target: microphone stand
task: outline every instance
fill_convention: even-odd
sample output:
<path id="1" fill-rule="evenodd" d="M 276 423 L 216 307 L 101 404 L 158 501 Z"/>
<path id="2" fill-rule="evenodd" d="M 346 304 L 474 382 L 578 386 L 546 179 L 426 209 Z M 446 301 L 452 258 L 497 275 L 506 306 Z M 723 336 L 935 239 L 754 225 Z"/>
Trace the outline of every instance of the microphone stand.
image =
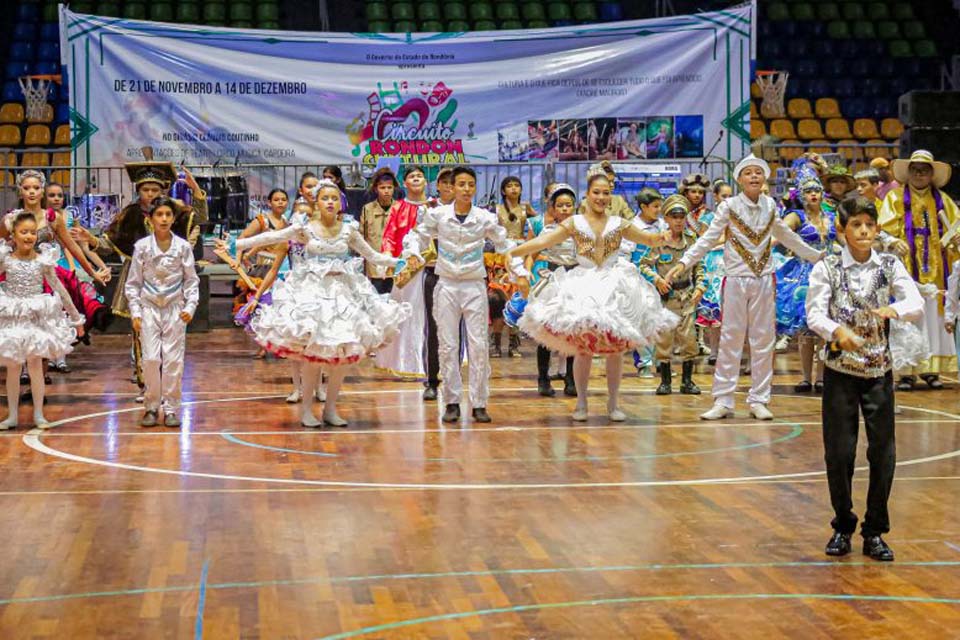
<path id="1" fill-rule="evenodd" d="M 720 129 L 718 137 L 706 154 L 699 165 L 699 168 L 703 169 L 705 166 L 707 158 L 711 156 L 716 148 L 722 140 L 724 134 L 724 130 Z"/>

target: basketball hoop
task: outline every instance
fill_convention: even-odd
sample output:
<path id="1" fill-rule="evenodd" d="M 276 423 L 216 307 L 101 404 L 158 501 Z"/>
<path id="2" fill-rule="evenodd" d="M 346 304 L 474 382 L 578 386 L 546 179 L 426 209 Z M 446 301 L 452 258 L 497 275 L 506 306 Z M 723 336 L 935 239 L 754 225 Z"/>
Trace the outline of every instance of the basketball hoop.
<path id="1" fill-rule="evenodd" d="M 26 107 L 25 112 L 28 120 L 38 120 L 43 118 L 51 83 L 54 82 L 61 83 L 61 77 L 58 73 L 47 75 L 35 75 L 21 76 L 18 80 L 25 99 Z"/>
<path id="2" fill-rule="evenodd" d="M 781 70 L 771 70 L 769 71 L 756 71 L 756 82 L 762 92 L 762 100 L 760 108 L 761 115 L 766 118 L 780 118 L 786 115 L 784 102 L 785 90 L 788 80 L 789 72 Z"/>

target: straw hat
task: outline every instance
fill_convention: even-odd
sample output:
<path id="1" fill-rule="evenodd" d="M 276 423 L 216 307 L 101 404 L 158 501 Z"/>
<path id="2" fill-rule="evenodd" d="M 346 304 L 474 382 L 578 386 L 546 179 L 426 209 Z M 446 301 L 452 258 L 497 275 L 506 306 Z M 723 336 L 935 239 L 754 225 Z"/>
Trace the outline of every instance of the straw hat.
<path id="1" fill-rule="evenodd" d="M 902 184 L 907 184 L 909 177 L 909 165 L 912 163 L 919 163 L 932 165 L 933 170 L 933 176 L 932 183 L 937 188 L 942 188 L 950 181 L 952 170 L 950 165 L 946 163 L 934 160 L 933 154 L 930 151 L 919 149 L 912 153 L 909 159 L 898 159 L 893 161 L 892 168 L 895 179 Z"/>
<path id="2" fill-rule="evenodd" d="M 853 176 L 844 164 L 830 166 L 822 178 L 822 183 L 828 186 L 831 181 L 838 180 L 843 180 L 846 184 L 846 191 L 850 191 L 856 188 L 856 182 Z"/>

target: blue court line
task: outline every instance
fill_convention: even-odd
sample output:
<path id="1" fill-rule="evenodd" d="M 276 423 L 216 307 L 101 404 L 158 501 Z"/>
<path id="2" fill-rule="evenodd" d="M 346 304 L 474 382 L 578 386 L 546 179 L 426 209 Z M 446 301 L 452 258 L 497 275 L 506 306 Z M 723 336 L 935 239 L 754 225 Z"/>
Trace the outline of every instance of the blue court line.
<path id="1" fill-rule="evenodd" d="M 513 575 L 549 575 L 583 573 L 658 571 L 671 570 L 707 570 L 822 567 L 829 568 L 854 568 L 869 567 L 885 570 L 891 570 L 902 567 L 930 567 L 951 568 L 960 567 L 960 561 L 899 561 L 885 565 L 872 561 L 825 561 L 752 563 L 748 562 L 626 565 L 508 569 L 362 575 L 356 576 L 325 576 L 305 578 L 258 581 L 238 581 L 206 584 L 206 590 L 253 588 L 276 586 L 292 586 L 312 584 L 344 584 L 373 581 L 411 580 Z M 89 598 L 131 596 L 160 593 L 188 592 L 198 590 L 197 584 L 175 586 L 151 587 L 42 596 L 18 597 L 0 599 L 0 605 L 40 603 Z"/>
<path id="2" fill-rule="evenodd" d="M 543 463 L 573 461 L 634 460 L 678 457 L 711 454 L 725 452 L 748 450 L 754 448 L 770 446 L 794 439 L 803 434 L 804 430 L 801 426 L 796 424 L 782 423 L 782 426 L 792 426 L 791 432 L 778 438 L 763 442 L 712 449 L 678 452 L 613 456 L 595 456 L 589 455 L 567 456 L 559 456 L 539 459 L 531 457 L 523 458 L 469 458 L 469 462 L 522 462 L 526 463 L 539 462 Z M 233 443 L 251 447 L 280 452 L 327 457 L 338 457 L 338 455 L 330 453 L 277 447 L 250 442 L 237 437 L 228 432 L 219 434 L 225 439 Z M 422 458 L 408 457 L 412 461 L 439 462 L 465 462 L 466 458 L 452 458 L 448 457 L 432 458 Z"/>
<path id="3" fill-rule="evenodd" d="M 945 598 L 902 596 L 802 593 L 761 593 L 757 594 L 716 594 L 644 596 L 614 598 L 512 606 L 429 616 L 365 627 L 360 629 L 324 636 L 317 640 L 338 640 L 428 623 L 499 614 L 587 606 L 628 604 L 658 602 L 669 602 L 751 600 L 819 600 L 857 602 L 861 601 L 960 605 L 960 598 Z"/>
<path id="4" fill-rule="evenodd" d="M 194 634 L 195 640 L 202 640 L 203 636 L 203 621 L 209 564 L 209 560 L 206 560 L 203 565 L 201 575 L 199 589 L 197 612 L 195 624 L 195 632 Z"/>

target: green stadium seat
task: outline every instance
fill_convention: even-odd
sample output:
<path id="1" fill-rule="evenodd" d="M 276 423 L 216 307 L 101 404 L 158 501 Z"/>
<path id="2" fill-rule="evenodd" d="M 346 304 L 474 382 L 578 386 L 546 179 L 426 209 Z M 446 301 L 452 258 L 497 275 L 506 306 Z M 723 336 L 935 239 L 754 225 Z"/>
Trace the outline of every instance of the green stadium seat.
<path id="1" fill-rule="evenodd" d="M 208 2 L 203 4 L 202 19 L 204 24 L 209 24 L 218 23 L 222 24 L 226 22 L 226 6 L 221 3 L 212 3 Z"/>
<path id="2" fill-rule="evenodd" d="M 114 1 L 106 1 L 97 3 L 96 13 L 97 15 L 113 17 L 117 17 L 121 15 L 119 3 Z"/>
<path id="3" fill-rule="evenodd" d="M 491 21 L 494 17 L 493 6 L 486 2 L 479 2 L 475 1 L 470 4 L 469 9 L 469 16 L 475 21 Z"/>
<path id="4" fill-rule="evenodd" d="M 255 14 L 258 21 L 262 23 L 271 21 L 278 22 L 280 18 L 280 8 L 278 4 L 274 2 L 262 2 L 257 4 Z"/>
<path id="5" fill-rule="evenodd" d="M 873 20 L 877 21 L 888 20 L 890 15 L 890 13 L 887 4 L 883 2 L 873 2 L 867 7 L 868 16 Z"/>
<path id="6" fill-rule="evenodd" d="M 815 14 L 813 6 L 807 2 L 799 2 L 797 3 L 793 3 L 791 7 L 791 15 L 794 20 L 801 21 L 809 21 L 815 19 Z"/>
<path id="7" fill-rule="evenodd" d="M 389 22 L 381 20 L 379 21 L 373 21 L 369 22 L 368 26 L 368 30 L 373 33 L 386 33 L 390 32 L 391 27 Z"/>
<path id="8" fill-rule="evenodd" d="M 827 35 L 832 38 L 837 39 L 846 39 L 850 38 L 850 32 L 847 24 L 845 21 L 835 20 L 836 21 L 829 22 L 827 26 Z"/>
<path id="9" fill-rule="evenodd" d="M 90 2 L 76 2 L 71 4 L 71 9 L 77 13 L 87 14 L 91 14 L 95 13 L 94 3 Z"/>
<path id="10" fill-rule="evenodd" d="M 524 28 L 523 23 L 519 20 L 506 20 L 500 23 L 500 30 L 518 30 Z"/>
<path id="11" fill-rule="evenodd" d="M 877 37 L 886 40 L 895 40 L 901 38 L 899 23 L 892 21 L 881 21 L 876 24 Z"/>
<path id="12" fill-rule="evenodd" d="M 253 12 L 252 5 L 246 2 L 237 2 L 232 0 L 229 4 L 229 18 L 232 23 L 238 21 L 253 21 Z"/>
<path id="13" fill-rule="evenodd" d="M 174 14 L 175 16 L 173 5 L 163 2 L 154 2 L 149 7 L 149 19 L 154 21 L 165 22 L 174 22 Z"/>
<path id="14" fill-rule="evenodd" d="M 822 22 L 830 22 L 840 19 L 840 12 L 838 6 L 832 2 L 817 5 L 817 18 Z"/>
<path id="15" fill-rule="evenodd" d="M 45 4 L 41 12 L 41 18 L 43 22 L 58 22 L 59 16 L 58 8 L 57 4 Z"/>
<path id="16" fill-rule="evenodd" d="M 242 20 L 237 21 L 230 21 L 228 26 L 232 28 L 239 29 L 250 29 L 254 28 L 254 24 L 250 21 Z"/>
<path id="17" fill-rule="evenodd" d="M 543 5 L 539 2 L 527 2 L 521 6 L 521 13 L 524 19 L 528 21 L 536 20 L 537 21 L 546 21 L 546 13 Z"/>
<path id="18" fill-rule="evenodd" d="M 921 40 L 926 38 L 927 36 L 924 25 L 921 21 L 911 20 L 913 21 L 908 21 L 903 24 L 903 35 L 905 39 L 912 40 Z"/>
<path id="19" fill-rule="evenodd" d="M 181 2 L 177 6 L 175 17 L 177 22 L 192 24 L 198 24 L 201 20 L 201 14 L 198 4 Z"/>
<path id="20" fill-rule="evenodd" d="M 784 21 L 792 19 L 787 4 L 779 2 L 769 4 L 766 11 L 767 19 L 774 21 Z"/>
<path id="21" fill-rule="evenodd" d="M 470 24 L 463 20 L 452 20 L 447 22 L 446 29 L 447 32 L 457 32 L 455 33 L 470 31 Z"/>
<path id="22" fill-rule="evenodd" d="M 124 5 L 123 13 L 123 17 L 127 19 L 139 20 L 143 20 L 147 19 L 147 9 L 145 4 L 137 2 L 129 2 Z"/>
<path id="23" fill-rule="evenodd" d="M 439 7 L 436 3 L 430 2 L 423 2 L 418 6 L 417 10 L 420 20 L 425 21 L 435 21 L 440 19 L 441 15 Z"/>
<path id="24" fill-rule="evenodd" d="M 595 3 L 591 2 L 579 2 L 573 6 L 573 14 L 575 21 L 591 23 L 599 21 Z"/>
<path id="25" fill-rule="evenodd" d="M 496 18 L 501 21 L 512 21 L 519 20 L 520 14 L 517 5 L 510 2 L 500 2 L 502 3 L 497 3 L 495 8 Z"/>
<path id="26" fill-rule="evenodd" d="M 438 20 L 428 20 L 420 23 L 418 31 L 423 32 L 443 32 L 444 30 L 443 24 Z"/>
<path id="27" fill-rule="evenodd" d="M 263 21 L 259 23 L 257 28 L 261 29 L 270 30 L 281 30 L 281 24 L 276 21 Z"/>
<path id="28" fill-rule="evenodd" d="M 385 3 L 379 2 L 372 2 L 367 4 L 366 5 L 366 17 L 368 21 L 385 21 L 389 19 L 389 12 Z"/>
<path id="29" fill-rule="evenodd" d="M 892 17 L 896 20 L 910 20 L 914 19 L 914 13 L 912 5 L 908 3 L 899 3 L 892 6 Z"/>
<path id="30" fill-rule="evenodd" d="M 877 33 L 874 26 L 874 22 L 858 21 L 853 23 L 853 30 L 852 34 L 855 39 L 877 39 Z"/>
<path id="31" fill-rule="evenodd" d="M 934 42 L 930 40 L 919 40 L 913 43 L 913 48 L 914 54 L 918 57 L 925 58 L 938 57 L 937 48 Z"/>
<path id="32" fill-rule="evenodd" d="M 526 25 L 527 28 L 532 29 L 544 29 L 550 26 L 545 20 L 529 20 Z"/>
<path id="33" fill-rule="evenodd" d="M 497 26 L 495 22 L 491 20 L 479 20 L 474 22 L 473 27 L 473 31 L 497 31 Z"/>
<path id="34" fill-rule="evenodd" d="M 842 14 L 843 18 L 849 21 L 860 21 L 864 19 L 865 14 L 863 6 L 858 3 L 846 3 L 842 5 Z"/>
<path id="35" fill-rule="evenodd" d="M 416 25 L 413 21 L 409 20 L 394 21 L 392 31 L 397 33 L 401 33 L 416 32 Z"/>
<path id="36" fill-rule="evenodd" d="M 397 2 L 392 4 L 391 9 L 391 15 L 395 21 L 410 21 L 415 18 L 415 14 L 413 4 L 408 2 Z"/>
<path id="37" fill-rule="evenodd" d="M 444 5 L 443 9 L 444 17 L 449 21 L 453 20 L 462 21 L 466 19 L 467 15 L 465 5 L 459 2 L 449 2 Z"/>
<path id="38" fill-rule="evenodd" d="M 561 2 L 551 2 L 547 7 L 547 16 L 550 21 L 567 21 L 572 20 L 572 13 L 569 6 L 565 3 Z"/>
<path id="39" fill-rule="evenodd" d="M 895 58 L 902 58 L 911 57 L 913 53 L 909 42 L 902 40 L 894 40 L 889 42 L 889 49 L 890 57 Z"/>

